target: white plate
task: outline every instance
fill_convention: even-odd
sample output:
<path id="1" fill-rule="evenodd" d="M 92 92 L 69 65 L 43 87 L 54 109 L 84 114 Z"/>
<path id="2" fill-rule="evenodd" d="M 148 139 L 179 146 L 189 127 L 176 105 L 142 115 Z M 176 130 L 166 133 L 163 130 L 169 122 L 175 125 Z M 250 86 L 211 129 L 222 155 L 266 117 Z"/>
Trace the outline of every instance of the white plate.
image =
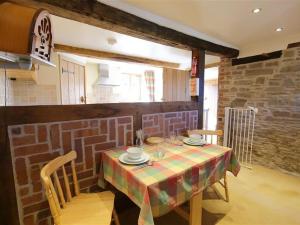
<path id="1" fill-rule="evenodd" d="M 123 153 L 123 154 L 119 156 L 119 158 L 120 162 L 131 165 L 141 164 L 146 162 L 149 161 L 150 157 L 148 154 L 144 153 L 143 152 L 141 158 L 137 160 L 133 160 L 128 158 L 128 154 L 127 153 Z"/>
<path id="2" fill-rule="evenodd" d="M 183 139 L 183 142 L 186 144 L 196 146 L 201 146 L 207 144 L 207 142 L 203 139 L 197 139 L 197 140 L 193 138 L 187 138 Z"/>

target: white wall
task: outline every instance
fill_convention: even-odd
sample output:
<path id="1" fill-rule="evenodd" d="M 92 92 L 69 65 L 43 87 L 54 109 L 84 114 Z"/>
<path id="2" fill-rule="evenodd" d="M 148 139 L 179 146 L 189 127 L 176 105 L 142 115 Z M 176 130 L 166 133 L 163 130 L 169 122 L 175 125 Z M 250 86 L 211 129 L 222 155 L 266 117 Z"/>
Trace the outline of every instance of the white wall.
<path id="1" fill-rule="evenodd" d="M 87 104 L 91 103 L 95 103 L 93 86 L 97 80 L 98 78 L 99 71 L 98 70 L 98 64 L 92 63 L 87 63 L 85 68 L 86 68 L 85 78 L 86 82 L 86 102 Z"/>

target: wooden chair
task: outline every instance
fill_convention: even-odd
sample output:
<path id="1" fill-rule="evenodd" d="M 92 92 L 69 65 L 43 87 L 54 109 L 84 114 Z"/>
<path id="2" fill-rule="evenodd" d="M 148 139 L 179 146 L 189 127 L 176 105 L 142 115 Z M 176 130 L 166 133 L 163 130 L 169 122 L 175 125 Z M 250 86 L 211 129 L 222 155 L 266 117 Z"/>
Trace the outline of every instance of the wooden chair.
<path id="1" fill-rule="evenodd" d="M 76 151 L 72 151 L 67 154 L 56 158 L 43 167 L 40 174 L 49 204 L 51 212 L 55 225 L 110 225 L 112 220 L 112 215 L 116 225 L 120 225 L 118 217 L 114 208 L 114 195 L 112 192 L 108 191 L 97 193 L 80 193 L 80 191 L 75 168 L 75 160 L 77 157 Z M 68 175 L 67 176 L 65 164 L 71 162 L 72 179 L 73 177 L 74 196 L 72 196 Z M 61 169 L 64 183 L 64 192 L 57 171 Z M 54 182 L 53 184 L 52 178 Z"/>
<path id="2" fill-rule="evenodd" d="M 223 136 L 223 131 L 221 130 L 215 130 L 217 131 L 211 130 L 189 130 L 188 133 L 189 137 L 191 134 L 195 134 L 202 135 L 205 140 L 209 143 L 213 144 L 214 138 L 215 136 L 217 141 L 216 143 L 220 145 L 220 137 Z M 225 171 L 223 179 L 223 184 L 221 180 L 217 182 L 225 189 L 225 201 L 228 202 L 229 202 L 229 198 L 228 185 L 227 180 L 226 171 Z M 222 196 L 216 188 L 212 185 L 212 187 L 216 193 L 219 197 L 223 198 Z"/>

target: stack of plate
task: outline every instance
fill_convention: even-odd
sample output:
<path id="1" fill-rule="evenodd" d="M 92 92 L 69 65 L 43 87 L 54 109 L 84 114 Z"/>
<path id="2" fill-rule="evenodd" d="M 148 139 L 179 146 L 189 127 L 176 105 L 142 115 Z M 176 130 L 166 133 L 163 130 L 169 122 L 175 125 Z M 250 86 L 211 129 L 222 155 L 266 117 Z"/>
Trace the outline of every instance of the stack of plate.
<path id="1" fill-rule="evenodd" d="M 203 139 L 199 138 L 195 138 L 189 137 L 191 138 L 187 138 L 183 139 L 183 142 L 188 145 L 197 146 L 202 146 L 208 143 Z"/>
<path id="2" fill-rule="evenodd" d="M 137 159 L 133 159 L 128 157 L 128 153 L 127 152 L 120 155 L 119 159 L 122 163 L 131 165 L 135 165 L 144 163 L 148 161 L 149 161 L 150 157 L 148 154 L 144 153 L 142 153 L 141 157 Z"/>

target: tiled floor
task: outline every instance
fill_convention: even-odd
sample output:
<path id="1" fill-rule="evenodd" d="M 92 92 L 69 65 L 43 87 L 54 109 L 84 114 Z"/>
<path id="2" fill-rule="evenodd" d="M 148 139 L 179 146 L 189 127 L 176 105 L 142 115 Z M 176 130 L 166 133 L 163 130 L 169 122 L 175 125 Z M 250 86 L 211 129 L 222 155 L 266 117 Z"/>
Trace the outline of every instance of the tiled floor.
<path id="1" fill-rule="evenodd" d="M 237 178 L 228 175 L 229 179 L 230 203 L 215 198 L 217 197 L 209 190 L 204 194 L 203 211 L 203 218 L 202 225 L 215 225 L 213 224 L 223 225 L 300 225 L 300 177 L 291 176 L 278 171 L 272 170 L 260 166 L 256 166 L 251 170 L 243 168 Z M 155 219 L 155 225 L 189 225 L 186 221 L 173 212 Z M 138 207 L 133 207 L 120 214 L 121 225 L 136 225 L 139 211 Z"/>

